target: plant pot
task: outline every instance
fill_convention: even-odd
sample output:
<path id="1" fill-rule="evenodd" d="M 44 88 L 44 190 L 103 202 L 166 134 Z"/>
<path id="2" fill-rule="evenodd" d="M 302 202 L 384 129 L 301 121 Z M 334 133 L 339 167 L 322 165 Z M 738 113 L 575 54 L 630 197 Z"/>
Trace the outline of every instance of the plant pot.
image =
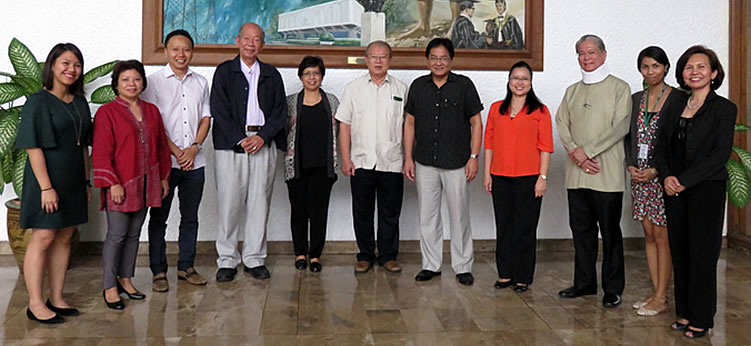
<path id="1" fill-rule="evenodd" d="M 18 198 L 7 201 L 5 204 L 8 212 L 7 217 L 8 240 L 18 266 L 20 272 L 23 273 L 23 269 L 24 257 L 29 243 L 31 239 L 31 229 L 24 229 L 20 227 L 20 212 L 21 202 Z M 71 254 L 73 254 L 80 240 L 79 230 L 76 227 L 71 238 Z"/>

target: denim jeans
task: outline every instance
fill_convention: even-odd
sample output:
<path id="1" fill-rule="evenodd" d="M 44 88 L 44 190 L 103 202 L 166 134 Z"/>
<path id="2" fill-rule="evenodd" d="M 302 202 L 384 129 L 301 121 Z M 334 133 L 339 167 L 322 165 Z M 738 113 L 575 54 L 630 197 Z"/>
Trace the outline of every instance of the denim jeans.
<path id="1" fill-rule="evenodd" d="M 165 233 L 172 200 L 176 188 L 178 189 L 179 207 L 181 218 L 179 228 L 179 256 L 177 266 L 178 270 L 185 270 L 194 266 L 198 225 L 198 211 L 203 192 L 205 176 L 203 167 L 189 171 L 184 171 L 172 167 L 169 180 L 169 194 L 162 201 L 162 207 L 151 208 L 149 226 L 148 225 L 149 239 L 150 267 L 153 274 L 166 273 L 168 267 L 166 253 Z"/>

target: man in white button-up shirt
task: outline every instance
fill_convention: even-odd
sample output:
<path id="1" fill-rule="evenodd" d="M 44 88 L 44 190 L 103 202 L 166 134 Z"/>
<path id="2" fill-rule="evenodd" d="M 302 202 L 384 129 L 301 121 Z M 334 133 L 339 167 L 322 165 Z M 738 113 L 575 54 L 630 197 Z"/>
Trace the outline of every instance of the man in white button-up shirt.
<path id="1" fill-rule="evenodd" d="M 171 203 L 176 187 L 178 192 L 180 216 L 179 237 L 178 279 L 197 285 L 204 285 L 208 282 L 193 269 L 198 227 L 198 210 L 204 186 L 206 158 L 200 149 L 207 136 L 211 121 L 209 98 L 209 88 L 207 79 L 189 68 L 194 41 L 186 30 L 175 30 L 165 37 L 165 54 L 168 60 L 168 66 L 148 77 L 148 87 L 141 95 L 141 99 L 155 104 L 159 108 L 169 140 L 168 142 L 172 156 L 172 167 L 169 180 L 170 190 L 161 207 L 151 208 L 149 226 L 149 247 L 150 267 L 154 276 L 152 290 L 163 293 L 169 289 L 166 275 L 168 266 L 166 255 L 165 236 L 166 224 L 170 211 Z"/>
<path id="2" fill-rule="evenodd" d="M 402 271 L 397 261 L 399 238 L 399 223 L 403 194 L 403 176 L 401 172 L 403 160 L 402 133 L 407 86 L 399 80 L 388 74 L 392 53 L 390 46 L 385 41 L 374 41 L 367 46 L 365 58 L 369 73 L 351 82 L 345 87 L 341 104 L 335 118 L 341 122 L 339 135 L 343 174 L 350 177 L 353 214 L 353 224 L 359 250 L 355 273 L 366 273 L 376 261 L 390 272 Z M 377 256 L 375 238 L 374 217 L 376 198 L 378 207 Z"/>

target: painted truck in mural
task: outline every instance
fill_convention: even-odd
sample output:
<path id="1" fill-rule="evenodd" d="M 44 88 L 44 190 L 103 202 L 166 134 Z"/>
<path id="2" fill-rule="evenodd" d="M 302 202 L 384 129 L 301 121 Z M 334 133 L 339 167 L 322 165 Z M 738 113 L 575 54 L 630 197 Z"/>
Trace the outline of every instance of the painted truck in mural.
<path id="1" fill-rule="evenodd" d="M 525 0 L 253 0 L 163 0 L 163 35 L 180 28 L 190 31 L 198 44 L 233 44 L 238 28 L 245 22 L 255 22 L 265 29 L 267 45 L 364 46 L 374 40 L 385 40 L 394 47 L 423 48 L 433 37 L 449 37 L 458 49 L 504 49 L 521 50 L 525 49 L 524 36 Z"/>

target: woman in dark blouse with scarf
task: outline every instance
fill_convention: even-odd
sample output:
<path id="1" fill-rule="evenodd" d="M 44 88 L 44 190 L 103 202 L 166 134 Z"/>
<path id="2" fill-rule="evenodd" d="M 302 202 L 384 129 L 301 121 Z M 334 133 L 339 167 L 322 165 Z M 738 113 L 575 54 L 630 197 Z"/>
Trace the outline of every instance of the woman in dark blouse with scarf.
<path id="1" fill-rule="evenodd" d="M 676 93 L 685 100 L 668 104 L 664 112 L 666 118 L 658 140 L 656 161 L 660 179 L 664 182 L 666 211 L 669 228 L 669 242 L 674 266 L 675 308 L 678 320 L 671 325 L 671 329 L 682 331 L 686 337 L 695 338 L 704 336 L 709 328 L 713 328 L 713 319 L 716 312 L 717 288 L 717 264 L 721 247 L 728 173 L 725 166 L 731 154 L 737 107 L 727 99 L 716 94 L 714 90 L 720 87 L 724 77 L 724 71 L 714 51 L 703 46 L 693 46 L 683 53 L 677 64 L 676 78 L 681 88 L 690 90 L 690 96 Z"/>
<path id="2" fill-rule="evenodd" d="M 340 102 L 334 95 L 324 92 L 320 86 L 326 70 L 323 61 L 320 57 L 305 56 L 298 67 L 298 75 L 304 87 L 300 92 L 288 96 L 288 145 L 285 157 L 285 180 L 288 186 L 291 209 L 291 226 L 295 257 L 295 266 L 299 271 L 307 268 L 307 259 L 310 259 L 310 271 L 319 273 L 322 268 L 320 258 L 325 242 L 329 200 L 332 187 L 337 178 L 336 123 L 334 116 Z M 308 229 L 310 233 L 310 245 L 308 245 Z"/>

